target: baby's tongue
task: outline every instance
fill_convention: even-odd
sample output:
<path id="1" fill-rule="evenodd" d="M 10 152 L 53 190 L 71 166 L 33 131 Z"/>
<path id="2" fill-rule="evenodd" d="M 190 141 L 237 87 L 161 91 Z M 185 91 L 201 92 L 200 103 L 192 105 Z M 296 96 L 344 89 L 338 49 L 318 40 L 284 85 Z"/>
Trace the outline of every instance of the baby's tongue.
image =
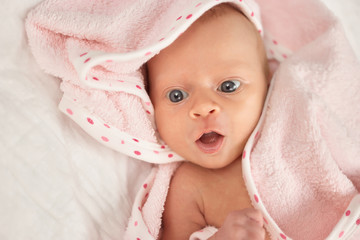
<path id="1" fill-rule="evenodd" d="M 202 143 L 206 144 L 210 144 L 216 142 L 219 136 L 220 135 L 215 132 L 209 132 L 211 133 L 206 133 L 202 135 L 203 136 L 199 139 Z"/>

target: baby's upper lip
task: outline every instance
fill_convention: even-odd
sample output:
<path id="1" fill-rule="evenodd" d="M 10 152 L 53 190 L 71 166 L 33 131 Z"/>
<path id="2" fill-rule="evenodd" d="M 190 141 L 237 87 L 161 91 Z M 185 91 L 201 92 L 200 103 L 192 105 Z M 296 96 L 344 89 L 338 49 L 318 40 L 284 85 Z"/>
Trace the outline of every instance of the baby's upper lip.
<path id="1" fill-rule="evenodd" d="M 203 131 L 199 134 L 197 136 L 195 140 L 195 142 L 199 140 L 204 134 L 207 134 L 213 132 L 217 133 L 219 135 L 224 136 L 224 135 L 221 131 L 214 129 L 207 129 Z"/>

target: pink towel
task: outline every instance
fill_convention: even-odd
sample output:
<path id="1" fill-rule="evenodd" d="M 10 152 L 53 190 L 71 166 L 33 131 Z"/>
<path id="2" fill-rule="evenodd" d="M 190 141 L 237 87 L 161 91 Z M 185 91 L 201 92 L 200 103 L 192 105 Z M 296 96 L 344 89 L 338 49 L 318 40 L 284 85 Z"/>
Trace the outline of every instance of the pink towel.
<path id="1" fill-rule="evenodd" d="M 223 2 L 232 2 L 241 8 L 260 30 L 264 36 L 268 57 L 281 62 L 274 75 L 262 118 L 245 149 L 244 174 L 249 194 L 254 206 L 262 211 L 273 239 L 360 239 L 360 158 L 360 67 L 337 20 L 321 3 L 315 0 L 292 1 L 270 0 L 256 0 L 261 10 L 263 30 L 259 21 L 260 13 L 252 0 L 201 0 L 197 1 L 153 0 L 106 0 L 46 0 L 29 13 L 26 23 L 26 28 L 31 48 L 38 63 L 45 71 L 62 79 L 61 88 L 64 94 L 59 106 L 61 110 L 75 121 L 93 137 L 106 146 L 135 158 L 154 163 L 168 163 L 183 160 L 158 138 L 153 117 L 153 108 L 145 89 L 145 74 L 141 66 L 161 50 L 170 44 L 210 7 Z M 161 217 L 171 176 L 176 169 L 177 164 L 165 164 L 155 169 L 137 196 L 127 234 L 128 239 L 156 239 L 160 231 Z"/>

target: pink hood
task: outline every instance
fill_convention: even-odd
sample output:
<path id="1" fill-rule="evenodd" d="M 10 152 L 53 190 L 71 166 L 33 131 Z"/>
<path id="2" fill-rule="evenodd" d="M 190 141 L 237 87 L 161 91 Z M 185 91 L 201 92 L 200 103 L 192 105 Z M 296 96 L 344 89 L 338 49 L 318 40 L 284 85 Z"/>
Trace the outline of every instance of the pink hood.
<path id="1" fill-rule="evenodd" d="M 39 65 L 48 73 L 61 78 L 61 88 L 64 93 L 59 108 L 93 137 L 106 146 L 134 158 L 153 163 L 169 163 L 183 160 L 159 139 L 153 117 L 154 110 L 146 90 L 144 64 L 161 50 L 169 45 L 209 8 L 223 2 L 230 2 L 239 7 L 263 34 L 269 59 L 274 59 L 281 63 L 275 73 L 261 121 L 245 149 L 248 160 L 244 160 L 244 176 L 254 207 L 261 209 L 268 223 L 273 239 L 319 239 L 360 238 L 360 202 L 356 197 L 360 189 L 360 66 L 346 39 L 342 28 L 332 14 L 317 0 L 292 1 L 272 0 L 257 0 L 261 10 L 262 26 L 260 20 L 260 12 L 253 0 L 186 0 L 182 1 L 168 0 L 120 0 L 114 1 L 86 0 L 46 0 L 29 13 L 26 26 L 30 46 Z M 147 188 L 140 193 L 133 211 L 144 210 L 139 214 L 147 231 L 140 231 L 157 238 L 159 231 L 162 211 L 171 175 L 175 168 L 175 164 L 162 174 L 167 181 L 154 181 L 156 174 Z M 143 210 L 145 193 L 150 193 L 148 204 L 156 207 Z M 132 217 L 129 226 L 138 227 L 141 221 Z M 159 170 L 164 169 L 169 165 L 161 165 Z"/>

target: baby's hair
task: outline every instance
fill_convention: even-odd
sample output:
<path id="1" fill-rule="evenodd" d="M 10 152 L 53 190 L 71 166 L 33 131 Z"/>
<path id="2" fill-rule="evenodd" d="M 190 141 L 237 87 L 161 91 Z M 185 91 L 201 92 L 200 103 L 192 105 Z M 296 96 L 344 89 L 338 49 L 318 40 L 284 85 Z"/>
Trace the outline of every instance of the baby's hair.
<path id="1" fill-rule="evenodd" d="M 237 11 L 242 14 L 243 14 L 242 12 L 238 10 L 232 5 L 228 3 L 224 3 L 217 5 L 205 12 L 197 21 L 199 22 L 203 22 L 215 17 L 215 18 L 218 17 L 222 16 L 226 14 L 228 9 L 232 9 Z"/>

